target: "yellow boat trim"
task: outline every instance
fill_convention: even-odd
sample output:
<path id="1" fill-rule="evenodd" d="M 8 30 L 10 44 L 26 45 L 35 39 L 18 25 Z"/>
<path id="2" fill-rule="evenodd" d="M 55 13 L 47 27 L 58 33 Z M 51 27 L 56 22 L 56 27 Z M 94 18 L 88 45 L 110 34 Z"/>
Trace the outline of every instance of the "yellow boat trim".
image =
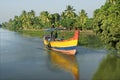
<path id="1" fill-rule="evenodd" d="M 44 44 L 46 45 L 50 44 L 51 47 L 64 47 L 73 46 L 77 46 L 78 40 L 74 40 L 62 41 L 53 41 L 49 42 L 46 40 L 44 40 Z"/>

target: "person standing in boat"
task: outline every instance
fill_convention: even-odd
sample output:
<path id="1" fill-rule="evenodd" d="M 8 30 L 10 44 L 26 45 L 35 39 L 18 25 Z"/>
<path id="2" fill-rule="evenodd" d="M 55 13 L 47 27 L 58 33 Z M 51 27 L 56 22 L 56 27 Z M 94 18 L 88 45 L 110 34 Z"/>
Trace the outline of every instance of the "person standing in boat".
<path id="1" fill-rule="evenodd" d="M 51 34 L 50 35 L 52 41 L 54 39 L 54 35 L 53 35 L 55 27 L 54 24 L 52 24 L 51 29 Z"/>

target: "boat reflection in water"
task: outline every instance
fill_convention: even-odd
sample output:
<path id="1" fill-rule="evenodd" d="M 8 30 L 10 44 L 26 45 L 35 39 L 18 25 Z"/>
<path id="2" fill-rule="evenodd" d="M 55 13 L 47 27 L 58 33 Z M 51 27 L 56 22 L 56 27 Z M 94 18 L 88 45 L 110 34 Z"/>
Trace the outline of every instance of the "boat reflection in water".
<path id="1" fill-rule="evenodd" d="M 50 58 L 51 64 L 57 67 L 62 68 L 62 69 L 71 73 L 75 79 L 75 80 L 79 80 L 79 71 L 77 63 L 76 56 L 74 55 L 68 55 L 57 52 L 53 51 L 48 52 L 50 53 L 49 56 L 50 54 Z"/>

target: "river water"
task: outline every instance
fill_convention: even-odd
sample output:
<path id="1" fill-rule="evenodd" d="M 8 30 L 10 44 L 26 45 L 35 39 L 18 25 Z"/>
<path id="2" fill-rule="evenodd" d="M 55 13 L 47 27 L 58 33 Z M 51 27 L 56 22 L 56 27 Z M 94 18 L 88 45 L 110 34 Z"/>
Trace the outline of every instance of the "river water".
<path id="1" fill-rule="evenodd" d="M 22 35 L 16 32 L 9 31 L 1 28 L 0 31 L 0 80 L 92 80 L 93 77 L 99 66 L 101 62 L 106 56 L 106 50 L 102 49 L 97 50 L 95 49 L 86 48 L 82 46 L 78 46 L 77 49 L 77 53 L 75 56 L 71 56 L 65 55 L 61 53 L 56 52 L 45 49 L 43 43 L 42 39 L 41 39 L 37 37 L 31 37 Z"/>

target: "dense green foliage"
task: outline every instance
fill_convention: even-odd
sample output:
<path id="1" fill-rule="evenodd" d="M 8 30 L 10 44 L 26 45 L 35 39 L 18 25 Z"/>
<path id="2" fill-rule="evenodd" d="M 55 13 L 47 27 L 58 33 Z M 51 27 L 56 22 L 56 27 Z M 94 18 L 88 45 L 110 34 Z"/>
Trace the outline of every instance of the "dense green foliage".
<path id="1" fill-rule="evenodd" d="M 63 11 L 62 14 L 56 13 L 51 14 L 47 11 L 43 11 L 39 13 L 41 14 L 38 16 L 36 16 L 34 11 L 32 10 L 29 12 L 23 11 L 20 16 L 15 16 L 14 19 L 10 19 L 9 21 L 2 24 L 3 27 L 8 29 L 17 31 L 20 30 L 37 30 L 45 28 L 47 28 L 51 27 L 52 23 L 53 24 L 58 27 L 64 27 L 68 29 L 73 29 L 74 27 L 78 27 L 84 29 L 89 29 L 93 28 L 91 26 L 91 21 L 87 16 L 87 12 L 86 14 L 85 10 L 81 10 L 81 13 L 80 11 L 78 16 L 74 11 L 76 10 L 71 6 L 69 5 L 65 8 L 67 9 Z M 89 24 L 89 28 L 87 27 Z M 88 25 L 85 25 L 86 24 Z"/>
<path id="2" fill-rule="evenodd" d="M 119 50 L 120 52 L 120 0 L 107 0 L 105 4 L 106 5 L 104 5 L 99 9 L 95 10 L 94 14 L 94 18 L 93 18 L 94 20 L 92 25 L 94 26 L 94 30 L 97 34 L 104 42 L 106 45 L 108 49 L 117 50 L 117 51 Z"/>

